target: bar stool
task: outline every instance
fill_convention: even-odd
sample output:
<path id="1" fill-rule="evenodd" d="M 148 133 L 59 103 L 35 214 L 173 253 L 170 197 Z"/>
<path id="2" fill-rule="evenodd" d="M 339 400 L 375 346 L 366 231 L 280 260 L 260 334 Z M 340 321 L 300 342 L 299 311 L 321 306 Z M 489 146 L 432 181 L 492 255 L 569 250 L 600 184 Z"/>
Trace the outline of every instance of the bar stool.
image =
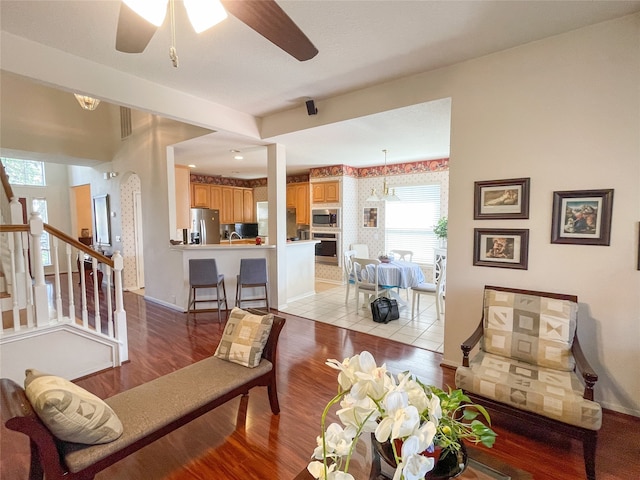
<path id="1" fill-rule="evenodd" d="M 237 278 L 236 301 L 236 306 L 241 309 L 241 301 L 247 302 L 262 301 L 266 301 L 266 310 L 269 311 L 268 288 L 268 279 L 266 258 L 256 258 L 254 259 L 241 259 L 240 264 L 240 272 Z M 264 297 L 242 299 L 242 288 L 255 288 L 260 287 L 264 288 Z"/>
<path id="2" fill-rule="evenodd" d="M 216 259 L 189 259 L 189 279 L 190 287 L 187 313 L 210 312 L 217 310 L 218 314 L 218 320 L 221 321 L 221 303 L 224 303 L 225 310 L 228 310 L 228 306 L 224 281 L 224 275 L 218 273 Z M 216 299 L 196 300 L 196 292 L 198 288 L 216 288 Z M 210 302 L 217 302 L 217 309 L 210 308 L 208 309 L 195 309 L 197 303 L 208 303 Z M 222 288 L 222 298 L 220 295 L 220 285 Z"/>

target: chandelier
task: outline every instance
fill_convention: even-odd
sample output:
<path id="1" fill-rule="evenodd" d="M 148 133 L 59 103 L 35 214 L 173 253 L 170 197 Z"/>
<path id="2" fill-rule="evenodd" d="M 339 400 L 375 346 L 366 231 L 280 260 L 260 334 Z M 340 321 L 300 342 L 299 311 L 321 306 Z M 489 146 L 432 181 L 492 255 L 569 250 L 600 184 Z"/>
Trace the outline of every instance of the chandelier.
<path id="1" fill-rule="evenodd" d="M 376 193 L 376 189 L 372 188 L 370 196 L 365 200 L 366 202 L 385 201 L 400 201 L 399 197 L 395 195 L 395 190 L 389 188 L 386 176 L 388 172 L 387 169 L 387 149 L 383 149 L 384 155 L 384 175 L 382 195 L 378 196 Z"/>
<path id="2" fill-rule="evenodd" d="M 100 103 L 100 100 L 88 96 L 77 94 L 73 94 L 82 108 L 86 110 L 92 111 L 96 109 Z"/>

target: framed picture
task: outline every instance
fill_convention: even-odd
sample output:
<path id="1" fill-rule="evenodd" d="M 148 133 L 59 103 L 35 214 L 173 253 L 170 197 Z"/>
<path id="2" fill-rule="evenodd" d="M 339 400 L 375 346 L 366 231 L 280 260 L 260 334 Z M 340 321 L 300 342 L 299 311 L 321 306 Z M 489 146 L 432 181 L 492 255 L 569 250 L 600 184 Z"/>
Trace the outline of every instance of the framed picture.
<path id="1" fill-rule="evenodd" d="M 378 207 L 372 208 L 364 208 L 363 213 L 363 227 L 368 228 L 377 228 L 378 224 Z"/>
<path id="2" fill-rule="evenodd" d="M 110 224 L 109 201 L 109 195 L 102 195 L 94 196 L 93 198 L 94 220 L 95 224 L 94 228 L 96 244 L 102 246 L 111 246 L 110 235 Z"/>
<path id="3" fill-rule="evenodd" d="M 517 179 L 511 179 L 475 182 L 474 197 L 474 219 L 478 220 L 485 219 L 529 219 L 529 196 L 530 178 L 519 178 Z"/>
<path id="4" fill-rule="evenodd" d="M 551 243 L 569 244 L 602 245 L 609 246 L 610 240 L 613 194 L 613 188 L 603 190 L 557 191 L 553 193 L 553 208 L 551 238 Z"/>
<path id="5" fill-rule="evenodd" d="M 474 246 L 473 265 L 504 268 L 519 269 L 528 269 L 528 245 L 529 229 L 475 229 L 474 231 Z"/>

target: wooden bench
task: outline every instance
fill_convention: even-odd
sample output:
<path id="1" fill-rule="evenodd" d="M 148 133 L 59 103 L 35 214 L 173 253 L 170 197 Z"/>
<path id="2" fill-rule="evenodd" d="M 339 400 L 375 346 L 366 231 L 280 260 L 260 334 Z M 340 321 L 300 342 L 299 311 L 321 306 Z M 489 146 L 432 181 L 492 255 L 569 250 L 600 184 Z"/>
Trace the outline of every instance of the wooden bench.
<path id="1" fill-rule="evenodd" d="M 257 386 L 266 386 L 272 412 L 276 415 L 280 412 L 276 384 L 276 354 L 278 339 L 285 322 L 282 317 L 274 317 L 273 325 L 259 365 L 254 368 L 248 368 L 213 356 L 106 399 L 106 403 L 114 410 L 124 427 L 123 435 L 110 443 L 95 445 L 86 445 L 62 441 L 56 438 L 40 420 L 34 411 L 21 386 L 9 379 L 0 379 L 1 414 L 7 428 L 26 434 L 30 438 L 31 456 L 29 480 L 78 480 L 93 479 L 97 473 L 158 439 L 239 395 L 247 395 L 250 389 Z"/>

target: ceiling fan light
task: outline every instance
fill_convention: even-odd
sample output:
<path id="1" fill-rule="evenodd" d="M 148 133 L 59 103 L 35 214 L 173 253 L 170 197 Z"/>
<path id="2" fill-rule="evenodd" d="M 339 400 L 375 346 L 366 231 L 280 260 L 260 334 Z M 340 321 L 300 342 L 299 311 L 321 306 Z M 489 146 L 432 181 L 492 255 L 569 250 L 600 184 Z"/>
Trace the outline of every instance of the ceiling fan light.
<path id="1" fill-rule="evenodd" d="M 162 25 L 166 16 L 167 10 L 168 0 L 123 0 L 124 3 L 135 12 L 149 22 L 158 27 Z"/>
<path id="2" fill-rule="evenodd" d="M 74 94 L 75 97 L 80 105 L 83 109 L 91 111 L 95 110 L 100 103 L 100 100 L 96 99 L 92 97 L 78 94 Z"/>
<path id="3" fill-rule="evenodd" d="M 184 3 L 190 21 L 196 33 L 200 33 L 204 31 L 227 18 L 227 13 L 220 2 L 217 0 L 185 0 Z"/>

